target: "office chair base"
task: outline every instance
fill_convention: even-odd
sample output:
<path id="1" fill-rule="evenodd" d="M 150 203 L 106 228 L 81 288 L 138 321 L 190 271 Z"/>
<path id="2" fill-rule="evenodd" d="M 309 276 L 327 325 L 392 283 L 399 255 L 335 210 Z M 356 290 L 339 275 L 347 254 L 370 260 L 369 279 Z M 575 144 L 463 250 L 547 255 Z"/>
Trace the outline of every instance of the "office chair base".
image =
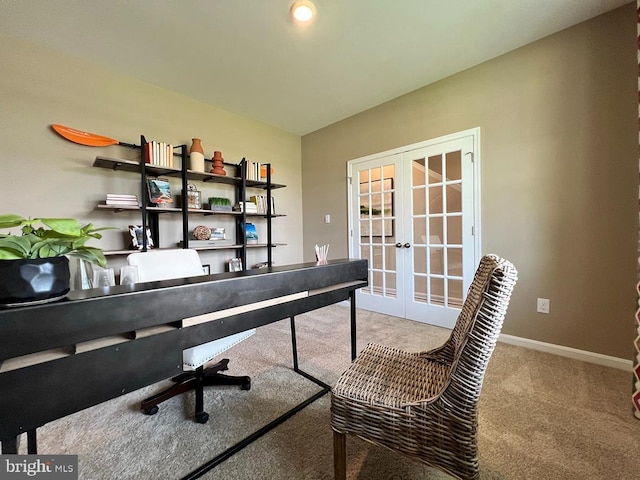
<path id="1" fill-rule="evenodd" d="M 228 370 L 228 359 L 224 359 L 208 368 L 198 367 L 195 371 L 185 372 L 172 378 L 174 385 L 165 390 L 142 401 L 140 407 L 144 414 L 149 415 L 155 415 L 159 410 L 158 404 L 173 397 L 191 390 L 195 390 L 196 396 L 196 404 L 195 421 L 198 423 L 206 423 L 209 418 L 208 412 L 203 411 L 202 406 L 203 386 L 239 386 L 241 390 L 250 390 L 251 386 L 251 379 L 247 376 L 231 376 L 218 373 L 221 371 Z"/>
<path id="2" fill-rule="evenodd" d="M 209 414 L 206 412 L 199 412 L 195 414 L 194 420 L 198 423 L 202 424 L 207 423 L 207 422 L 209 418 Z"/>
<path id="3" fill-rule="evenodd" d="M 156 405 L 153 406 L 149 408 L 143 409 L 143 413 L 146 415 L 154 415 L 159 411 L 159 407 Z"/>

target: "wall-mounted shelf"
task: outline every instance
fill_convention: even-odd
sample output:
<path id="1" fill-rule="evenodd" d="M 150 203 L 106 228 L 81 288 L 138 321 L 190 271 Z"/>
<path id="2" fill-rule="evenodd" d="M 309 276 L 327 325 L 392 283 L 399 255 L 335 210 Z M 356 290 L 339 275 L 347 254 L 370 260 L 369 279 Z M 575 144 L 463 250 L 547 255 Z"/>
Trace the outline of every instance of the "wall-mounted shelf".
<path id="1" fill-rule="evenodd" d="M 226 245 L 219 245 L 203 246 L 193 247 L 195 246 L 188 247 L 196 250 L 202 251 L 219 250 L 235 250 L 243 248 L 242 244 L 228 244 Z M 131 249 L 132 250 L 119 250 L 105 251 L 103 252 L 105 256 L 121 256 L 130 254 L 139 251 Z M 266 248 L 270 246 L 266 244 L 247 244 L 245 248 Z M 279 246 L 285 246 L 288 244 L 282 243 L 272 243 L 270 248 L 275 248 Z M 182 248 L 179 245 L 175 248 Z M 156 250 L 162 250 L 161 248 Z"/>
<path id="2" fill-rule="evenodd" d="M 186 208 L 187 180 L 198 181 L 208 184 L 221 184 L 234 186 L 236 202 L 246 202 L 248 188 L 262 189 L 266 191 L 266 198 L 271 198 L 271 190 L 286 187 L 286 185 L 272 183 L 270 163 L 266 165 L 267 177 L 266 182 L 247 179 L 247 163 L 244 158 L 239 164 L 224 163 L 235 175 L 221 175 L 189 170 L 187 166 L 187 145 L 181 145 L 179 154 L 174 151 L 173 156 L 180 158 L 180 168 L 176 168 L 146 163 L 142 164 L 142 159 L 138 161 L 96 156 L 92 166 L 104 169 L 134 173 L 140 176 L 140 189 L 138 194 L 141 205 L 108 205 L 102 202 L 96 206 L 96 210 L 115 212 L 132 212 L 139 213 L 142 219 L 143 231 L 150 225 L 153 240 L 156 248 L 161 245 L 159 232 L 160 228 L 159 215 L 164 214 L 182 214 L 182 236 L 183 240 L 179 246 L 185 245 L 196 250 L 235 250 L 246 269 L 246 249 L 267 248 L 267 264 L 271 264 L 271 249 L 286 244 L 273 242 L 271 236 L 271 220 L 276 217 L 284 217 L 284 214 L 276 214 L 271 211 L 272 205 L 267 207 L 267 213 L 250 213 L 239 211 L 222 211 Z M 190 245 L 188 218 L 193 215 L 210 216 L 220 215 L 234 218 L 236 226 L 235 244 L 211 245 Z M 148 177 L 171 177 L 181 180 L 181 207 L 156 207 L 147 205 L 147 181 Z M 245 238 L 245 226 L 249 218 L 266 219 L 267 243 L 247 244 Z M 137 250 L 115 250 L 103 252 L 108 256 L 127 255 Z M 141 135 L 141 153 L 147 144 L 146 139 Z M 146 236 L 143 240 L 143 250 L 147 248 Z M 161 248 L 175 248 L 166 246 Z"/>
<path id="3" fill-rule="evenodd" d="M 242 212 L 238 211 L 216 211 L 205 209 L 188 209 L 188 213 L 191 214 L 207 216 L 215 215 L 242 216 Z M 96 205 L 96 209 L 101 210 L 105 210 L 117 212 L 126 211 L 140 211 L 142 207 L 137 207 L 133 205 L 119 205 L 121 206 L 101 204 Z M 164 213 L 178 213 L 182 212 L 182 208 L 170 207 L 169 208 L 163 207 L 163 208 L 147 206 L 146 210 L 151 212 Z M 266 214 L 256 213 L 247 213 L 246 217 L 266 218 Z M 272 214 L 271 217 L 282 217 L 287 216 L 284 214 Z"/>
<path id="4" fill-rule="evenodd" d="M 97 156 L 92 166 L 113 170 L 140 173 L 140 166 L 137 161 L 125 160 L 101 156 Z M 232 185 L 241 185 L 243 179 L 240 177 L 221 175 L 194 171 L 186 169 L 186 175 L 188 179 L 206 182 L 211 182 Z M 181 177 L 182 173 L 181 169 L 162 167 L 155 165 L 146 164 L 147 175 L 156 176 Z M 246 180 L 245 187 L 267 189 L 267 182 Z M 285 188 L 285 185 L 271 183 L 270 189 Z"/>

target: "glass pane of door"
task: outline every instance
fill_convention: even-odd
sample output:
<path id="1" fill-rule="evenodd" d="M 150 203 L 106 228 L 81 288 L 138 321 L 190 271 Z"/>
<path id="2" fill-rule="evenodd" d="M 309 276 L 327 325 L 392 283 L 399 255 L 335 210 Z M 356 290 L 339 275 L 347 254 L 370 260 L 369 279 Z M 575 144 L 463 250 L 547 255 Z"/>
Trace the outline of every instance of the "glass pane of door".
<path id="1" fill-rule="evenodd" d="M 358 172 L 358 232 L 361 256 L 369 260 L 369 285 L 363 291 L 375 296 L 397 298 L 396 275 L 396 226 L 395 207 L 396 201 L 395 163 L 391 163 L 363 169 Z"/>
<path id="2" fill-rule="evenodd" d="M 413 191 L 412 220 L 414 228 L 414 301 L 438 306 L 460 308 L 462 300 L 462 151 L 457 150 L 449 152 L 444 152 L 412 160 L 412 187 Z M 421 228 L 422 224 L 426 226 L 426 233 Z"/>
<path id="3" fill-rule="evenodd" d="M 411 193 L 405 197 L 411 204 L 406 222 L 411 226 L 412 254 L 411 269 L 405 282 L 411 304 L 407 305 L 408 317 L 429 322 L 435 317 L 435 324 L 446 325 L 456 318 L 464 299 L 465 271 L 463 262 L 468 244 L 469 232 L 464 231 L 465 225 L 463 211 L 470 222 L 470 211 L 468 201 L 471 191 L 464 191 L 469 185 L 463 187 L 463 178 L 469 179 L 469 165 L 464 164 L 463 148 L 467 151 L 472 150 L 467 143 L 452 141 L 408 152 L 406 160 L 411 162 L 408 172 L 411 176 Z M 465 158 L 470 165 L 470 155 Z M 471 250 L 468 258 L 474 257 Z"/>

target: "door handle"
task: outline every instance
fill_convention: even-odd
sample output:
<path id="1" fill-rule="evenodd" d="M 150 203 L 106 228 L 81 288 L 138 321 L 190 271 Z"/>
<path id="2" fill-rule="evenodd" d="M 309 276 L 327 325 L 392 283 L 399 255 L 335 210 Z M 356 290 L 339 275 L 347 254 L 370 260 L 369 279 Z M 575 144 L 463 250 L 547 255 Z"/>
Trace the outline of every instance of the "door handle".
<path id="1" fill-rule="evenodd" d="M 402 244 L 399 242 L 395 244 L 396 248 L 402 248 Z"/>
<path id="2" fill-rule="evenodd" d="M 404 248 L 410 248 L 411 246 L 411 244 L 407 242 L 406 244 L 405 242 L 404 246 L 403 244 Z"/>

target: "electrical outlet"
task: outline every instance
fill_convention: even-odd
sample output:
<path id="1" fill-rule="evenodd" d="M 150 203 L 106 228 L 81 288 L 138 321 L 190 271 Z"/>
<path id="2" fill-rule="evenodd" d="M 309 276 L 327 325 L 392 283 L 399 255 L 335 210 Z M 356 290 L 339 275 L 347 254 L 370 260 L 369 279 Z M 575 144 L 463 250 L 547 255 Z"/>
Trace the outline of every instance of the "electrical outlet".
<path id="1" fill-rule="evenodd" d="M 537 301 L 537 312 L 540 313 L 549 314 L 550 312 L 550 299 L 538 298 Z"/>

